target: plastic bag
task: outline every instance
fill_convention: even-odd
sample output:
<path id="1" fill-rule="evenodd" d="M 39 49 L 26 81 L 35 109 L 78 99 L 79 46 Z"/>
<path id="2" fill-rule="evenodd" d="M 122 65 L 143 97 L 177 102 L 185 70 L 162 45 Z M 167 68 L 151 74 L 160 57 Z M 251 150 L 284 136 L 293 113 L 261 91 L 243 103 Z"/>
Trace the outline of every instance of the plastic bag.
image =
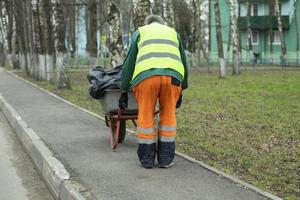
<path id="1" fill-rule="evenodd" d="M 90 70 L 87 76 L 90 85 L 89 86 L 88 93 L 89 91 L 90 96 L 96 99 L 100 99 L 105 93 L 106 89 L 119 89 L 119 87 L 122 71 L 122 65 L 116 67 L 109 71 L 104 71 L 106 70 L 102 67 L 98 66 Z"/>

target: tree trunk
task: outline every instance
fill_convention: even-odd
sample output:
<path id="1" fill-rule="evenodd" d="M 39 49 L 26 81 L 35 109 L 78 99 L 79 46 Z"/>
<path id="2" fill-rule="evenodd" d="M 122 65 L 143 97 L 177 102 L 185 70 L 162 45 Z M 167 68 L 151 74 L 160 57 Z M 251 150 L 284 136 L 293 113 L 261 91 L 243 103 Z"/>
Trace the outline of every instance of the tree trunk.
<path id="1" fill-rule="evenodd" d="M 89 54 L 89 53 L 90 46 L 89 48 L 90 37 L 89 39 L 90 35 L 89 30 L 90 32 L 89 23 L 89 14 L 88 7 L 85 7 L 85 19 L 84 17 L 85 23 L 85 30 L 86 42 L 86 46 L 85 50 L 86 48 L 86 53 Z M 89 55 L 88 56 L 89 58 Z"/>
<path id="2" fill-rule="evenodd" d="M 41 2 L 43 25 L 44 29 L 43 34 L 45 49 L 43 56 L 44 56 L 45 64 L 45 80 L 49 82 L 54 82 L 55 80 L 54 71 L 55 73 L 54 64 L 54 48 L 53 27 L 51 17 L 51 9 L 52 5 L 51 4 L 51 0 L 42 0 Z"/>
<path id="3" fill-rule="evenodd" d="M 279 0 L 276 0 L 275 3 L 275 8 L 278 24 L 278 28 L 281 44 L 281 63 L 282 67 L 286 67 L 287 65 L 287 54 L 286 45 L 283 32 L 283 29 L 281 15 L 280 4 Z"/>
<path id="4" fill-rule="evenodd" d="M 32 5 L 32 12 L 33 26 L 34 44 L 35 54 L 33 59 L 36 61 L 36 64 L 32 70 L 32 72 L 33 76 L 39 80 L 40 78 L 39 74 L 41 73 L 40 70 L 40 63 L 42 63 L 45 61 L 42 59 L 40 59 L 44 52 L 43 38 L 41 22 L 40 17 L 40 5 L 39 1 L 35 0 L 33 0 L 31 1 Z"/>
<path id="5" fill-rule="evenodd" d="M 269 14 L 268 19 L 269 17 L 269 39 L 270 39 L 269 43 L 270 49 L 271 59 L 271 63 L 272 65 L 274 61 L 273 59 L 274 55 L 273 54 L 273 39 L 274 35 L 272 34 L 274 34 L 273 29 L 273 24 L 272 24 L 274 13 L 274 9 L 273 0 L 268 0 Z"/>
<path id="6" fill-rule="evenodd" d="M 5 8 L 5 2 L 0 2 L 0 16 L 1 40 L 1 66 L 5 66 L 6 64 L 7 48 L 8 50 L 7 45 L 8 47 L 7 41 L 6 39 L 8 26 L 7 25 L 7 14 Z"/>
<path id="7" fill-rule="evenodd" d="M 198 11 L 198 7 L 196 1 L 197 0 L 192 0 L 192 4 L 193 16 L 193 22 L 192 33 L 193 43 L 190 49 L 191 49 L 192 53 L 195 53 L 197 48 L 199 45 L 200 31 L 200 17 Z"/>
<path id="8" fill-rule="evenodd" d="M 153 13 L 153 14 L 160 15 L 158 16 L 164 17 L 163 14 L 163 4 L 162 0 L 154 0 L 153 11 L 152 9 Z"/>
<path id="9" fill-rule="evenodd" d="M 209 60 L 208 64 L 211 64 L 210 63 L 211 59 L 211 40 L 212 42 L 211 37 L 212 37 L 211 32 L 212 34 L 211 29 L 211 1 L 208 1 L 208 5 L 209 3 L 208 8 L 208 37 L 209 35 L 208 40 L 208 52 Z M 210 69 L 209 65 L 208 66 L 208 71 L 210 71 Z"/>
<path id="10" fill-rule="evenodd" d="M 106 45 L 106 36 L 108 35 L 107 24 L 106 25 L 107 17 L 107 0 L 102 0 L 99 2 L 98 11 L 98 21 L 97 19 L 99 26 L 99 34 L 100 42 L 99 44 L 101 57 L 103 58 L 105 57 Z M 104 60 L 103 65 L 105 65 L 105 61 Z"/>
<path id="11" fill-rule="evenodd" d="M 40 30 L 39 34 L 40 34 L 39 38 L 43 39 L 40 41 L 41 47 L 40 51 L 38 55 L 38 80 L 47 81 L 47 39 L 47 32 L 45 31 L 47 28 L 47 17 L 45 16 L 44 7 L 43 5 L 45 0 L 38 0 L 39 4 L 39 20 Z"/>
<path id="12" fill-rule="evenodd" d="M 240 49 L 239 47 L 240 55 L 241 57 L 242 53 L 242 42 L 241 35 L 241 31 L 242 30 L 238 29 L 238 34 L 239 36 L 238 41 L 239 39 L 238 43 L 239 41 L 239 45 Z M 241 17 L 241 5 L 242 4 L 238 3 L 238 18 Z"/>
<path id="13" fill-rule="evenodd" d="M 28 37 L 29 55 L 30 62 L 29 67 L 29 76 L 34 77 L 35 77 L 33 72 L 36 68 L 37 64 L 37 56 L 35 47 L 34 42 L 34 32 L 33 15 L 33 8 L 31 0 L 29 0 L 27 1 L 27 5 L 26 7 L 28 8 L 27 15 L 27 19 L 26 19 L 28 23 Z"/>
<path id="14" fill-rule="evenodd" d="M 133 22 L 135 27 L 136 28 L 140 27 L 144 25 L 145 18 L 150 14 L 150 1 L 148 0 L 139 0 L 137 4 L 137 6 L 134 12 Z"/>
<path id="15" fill-rule="evenodd" d="M 240 54 L 239 39 L 237 22 L 237 18 L 235 12 L 235 0 L 230 0 L 230 6 L 231 24 L 232 37 L 233 43 L 233 75 L 239 75 L 240 73 Z"/>
<path id="16" fill-rule="evenodd" d="M 192 4 L 193 16 L 193 26 L 192 33 L 193 43 L 191 47 L 192 53 L 192 67 L 199 67 L 199 66 L 201 59 L 201 37 L 201 29 L 200 22 L 201 24 L 200 17 L 200 6 L 201 2 L 198 0 L 192 0 Z"/>
<path id="17" fill-rule="evenodd" d="M 70 53 L 70 57 L 73 59 L 75 58 L 77 49 L 76 42 L 76 7 L 72 5 L 73 6 L 67 6 L 66 8 L 67 30 L 66 29 L 67 35 L 67 44 L 68 48 L 67 48 Z M 76 2 L 73 0 L 68 0 L 73 4 Z"/>
<path id="18" fill-rule="evenodd" d="M 173 27 L 174 27 L 174 13 L 173 0 L 164 0 L 164 16 L 165 22 L 166 22 L 168 26 Z"/>
<path id="19" fill-rule="evenodd" d="M 53 9 L 54 29 L 56 57 L 57 82 L 57 87 L 58 89 L 62 89 L 66 88 L 67 89 L 71 89 L 71 85 L 66 66 L 66 55 L 65 36 L 66 32 L 65 25 L 64 16 L 62 6 L 62 0 L 52 0 Z"/>
<path id="20" fill-rule="evenodd" d="M 29 4 L 30 0 L 25 0 L 21 3 L 23 3 L 24 15 L 23 21 L 24 25 L 24 31 L 25 39 L 26 51 L 25 58 L 27 62 L 26 65 L 26 74 L 29 75 L 30 75 L 31 59 L 31 52 L 30 39 L 31 39 L 30 35 L 31 31 L 29 31 L 30 27 L 30 24 L 31 12 L 28 2 Z M 29 14 L 30 12 L 30 16 Z"/>
<path id="21" fill-rule="evenodd" d="M 120 2 L 121 20 L 121 25 L 122 37 L 122 41 L 125 52 L 129 46 L 130 40 L 130 30 L 131 22 L 132 20 L 134 24 L 134 19 L 131 19 L 137 15 L 133 15 L 133 5 L 132 0 L 123 0 Z M 149 13 L 147 14 L 150 14 L 150 3 L 149 1 L 149 5 L 143 5 L 141 6 L 147 6 L 144 8 L 149 9 Z M 146 16 L 140 16 L 139 20 L 145 19 Z M 140 15 L 140 13 L 135 13 L 138 15 Z M 142 26 L 144 22 L 143 20 L 143 23 L 140 25 Z M 141 3 L 140 0 L 138 5 Z M 142 8 L 137 8 L 137 9 L 141 9 Z M 146 11 L 145 12 L 143 15 L 145 15 Z"/>
<path id="22" fill-rule="evenodd" d="M 6 39 L 8 44 L 8 52 L 7 57 L 8 65 L 13 68 L 19 68 L 17 56 L 18 46 L 17 36 L 16 29 L 16 21 L 14 15 L 15 17 L 14 11 L 15 13 L 14 2 L 15 1 L 7 0 L 5 2 L 5 7 L 7 15 L 8 15 L 7 20 L 7 29 L 8 27 Z"/>
<path id="23" fill-rule="evenodd" d="M 96 65 L 97 55 L 98 51 L 97 38 L 97 7 L 96 0 L 88 0 L 88 13 L 89 35 L 89 47 L 88 51 L 89 55 L 89 63 L 90 67 L 95 67 Z"/>
<path id="24" fill-rule="evenodd" d="M 297 0 L 294 0 L 294 9 L 295 21 L 296 27 L 295 25 L 296 31 L 296 39 L 297 43 L 296 46 L 297 62 L 296 60 L 297 65 L 300 65 L 300 43 L 299 39 L 300 41 L 300 36 L 298 24 L 297 12 L 296 7 L 297 9 Z"/>
<path id="25" fill-rule="evenodd" d="M 8 17 L 4 16 L 7 20 L 4 21 L 7 22 L 7 32 L 6 39 L 8 43 L 8 50 L 9 54 L 12 53 L 12 43 L 13 27 L 14 20 L 13 15 L 13 9 L 12 2 L 7 0 L 3 3 L 5 4 L 5 9 L 7 16 Z"/>
<path id="26" fill-rule="evenodd" d="M 231 6 L 230 4 L 230 8 L 229 21 L 229 27 L 228 36 L 227 51 L 227 59 L 229 63 L 230 61 L 230 53 L 231 45 L 233 45 L 233 42 L 231 38 L 232 30 L 232 21 L 231 10 Z M 229 3 L 231 3 L 230 1 Z"/>
<path id="27" fill-rule="evenodd" d="M 214 0 L 213 3 L 214 1 L 215 18 L 216 24 L 216 33 L 218 49 L 219 64 L 219 68 L 220 78 L 225 78 L 226 72 L 224 56 L 223 45 L 222 35 L 221 22 L 220 13 L 219 4 L 218 0 Z"/>
<path id="28" fill-rule="evenodd" d="M 251 5 L 249 1 L 249 0 L 247 2 L 247 29 L 248 35 L 247 33 L 248 41 L 248 55 L 249 63 L 254 63 L 253 58 L 253 54 L 252 37 L 252 33 L 250 20 L 251 14 Z"/>
<path id="29" fill-rule="evenodd" d="M 253 53 L 252 38 L 252 33 L 250 20 L 251 8 L 249 0 L 247 0 L 247 28 L 248 36 L 247 34 L 248 38 L 248 55 L 249 63 L 253 62 L 254 64 L 253 59 Z"/>
<path id="30" fill-rule="evenodd" d="M 5 29 L 7 28 L 3 26 L 3 19 L 2 14 L 3 16 L 2 10 L 3 12 L 3 5 L 1 1 L 0 3 L 0 39 L 1 37 L 0 46 L 0 66 L 5 66 L 5 56 L 6 54 L 4 50 L 5 48 L 5 39 L 4 41 L 5 36 L 4 29 Z"/>
<path id="31" fill-rule="evenodd" d="M 109 42 L 109 49 L 111 61 L 111 66 L 114 67 L 118 66 L 118 65 L 122 64 L 124 55 L 123 48 L 122 39 L 122 35 L 120 23 L 120 0 L 112 0 L 108 2 L 108 21 L 107 21 L 110 27 Z"/>

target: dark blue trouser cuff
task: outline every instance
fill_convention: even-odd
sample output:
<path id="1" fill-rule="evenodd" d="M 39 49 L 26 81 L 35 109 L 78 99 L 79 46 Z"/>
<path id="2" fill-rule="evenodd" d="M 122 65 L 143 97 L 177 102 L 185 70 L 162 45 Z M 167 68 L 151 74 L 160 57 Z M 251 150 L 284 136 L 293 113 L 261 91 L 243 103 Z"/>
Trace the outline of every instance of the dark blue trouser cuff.
<path id="1" fill-rule="evenodd" d="M 155 161 L 156 153 L 156 143 L 152 143 L 154 144 L 138 144 L 138 148 L 137 152 L 139 160 L 143 166 L 153 166 Z"/>
<path id="2" fill-rule="evenodd" d="M 158 150 L 157 155 L 158 163 L 161 165 L 169 165 L 173 160 L 175 156 L 175 142 L 163 142 L 159 141 L 158 144 Z"/>

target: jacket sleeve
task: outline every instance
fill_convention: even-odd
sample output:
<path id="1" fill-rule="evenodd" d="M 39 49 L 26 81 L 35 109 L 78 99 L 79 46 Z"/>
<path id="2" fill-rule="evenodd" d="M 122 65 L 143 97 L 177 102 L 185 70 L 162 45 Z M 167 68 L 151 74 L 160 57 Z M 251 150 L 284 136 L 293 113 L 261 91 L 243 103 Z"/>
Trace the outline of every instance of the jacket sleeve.
<path id="1" fill-rule="evenodd" d="M 124 62 L 122 68 L 122 72 L 120 85 L 120 89 L 125 92 L 128 92 L 130 89 L 130 83 L 134 72 L 137 54 L 138 52 L 138 48 L 137 46 L 140 35 L 138 30 L 134 32 L 131 38 L 131 43 Z"/>
<path id="2" fill-rule="evenodd" d="M 183 46 L 182 41 L 178 33 L 177 35 L 179 43 L 179 47 L 181 58 L 182 63 L 184 67 L 185 75 L 184 73 L 184 78 L 181 85 L 182 85 L 182 89 L 184 90 L 184 89 L 188 88 L 188 67 L 186 61 L 186 54 Z"/>

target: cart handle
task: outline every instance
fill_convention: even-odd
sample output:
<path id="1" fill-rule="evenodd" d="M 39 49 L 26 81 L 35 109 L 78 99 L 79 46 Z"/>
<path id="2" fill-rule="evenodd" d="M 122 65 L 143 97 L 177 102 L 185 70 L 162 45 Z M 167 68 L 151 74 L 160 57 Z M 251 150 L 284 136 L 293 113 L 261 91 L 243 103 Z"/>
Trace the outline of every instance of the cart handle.
<path id="1" fill-rule="evenodd" d="M 118 111 L 118 119 L 120 119 L 122 114 L 125 110 L 119 108 Z M 159 114 L 159 110 L 157 110 L 154 112 L 154 116 L 155 115 Z"/>

